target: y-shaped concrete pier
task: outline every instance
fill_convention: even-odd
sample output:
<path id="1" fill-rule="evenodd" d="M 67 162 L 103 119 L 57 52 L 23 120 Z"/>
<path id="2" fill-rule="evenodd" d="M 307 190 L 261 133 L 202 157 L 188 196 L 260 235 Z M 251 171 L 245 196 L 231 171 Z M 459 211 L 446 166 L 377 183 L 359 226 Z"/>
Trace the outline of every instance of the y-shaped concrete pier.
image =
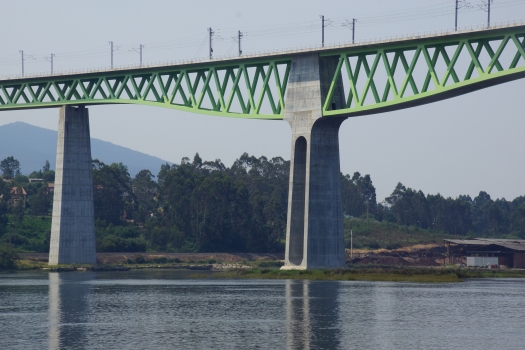
<path id="1" fill-rule="evenodd" d="M 60 110 L 57 146 L 55 183 L 49 261 L 49 265 L 64 264 L 96 264 L 96 249 L 94 219 L 94 210 L 89 120 L 88 109 L 83 106 L 76 107 L 64 106 Z"/>
<path id="2" fill-rule="evenodd" d="M 340 173 L 339 144 L 338 137 L 339 127 L 346 117 L 322 117 L 322 104 L 328 94 L 328 90 L 338 62 L 332 58 L 321 58 L 316 54 L 306 54 L 301 56 L 294 56 L 288 84 L 285 111 L 285 119 L 290 123 L 292 130 L 292 147 L 285 260 L 284 269 L 345 268 L 345 261 Z M 334 109 L 344 103 L 344 89 L 340 77 L 328 107 Z"/>

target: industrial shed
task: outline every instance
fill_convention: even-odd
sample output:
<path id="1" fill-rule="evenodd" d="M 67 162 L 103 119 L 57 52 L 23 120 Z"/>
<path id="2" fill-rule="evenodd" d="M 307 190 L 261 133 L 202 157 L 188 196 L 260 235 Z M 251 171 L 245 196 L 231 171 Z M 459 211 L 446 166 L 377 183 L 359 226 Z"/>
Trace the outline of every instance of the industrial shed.
<path id="1" fill-rule="evenodd" d="M 466 240 L 446 239 L 444 240 L 448 255 L 449 263 L 453 262 L 455 257 L 466 257 L 468 266 L 503 265 L 510 268 L 525 268 L 525 240 L 499 239 L 493 239 L 477 238 Z"/>

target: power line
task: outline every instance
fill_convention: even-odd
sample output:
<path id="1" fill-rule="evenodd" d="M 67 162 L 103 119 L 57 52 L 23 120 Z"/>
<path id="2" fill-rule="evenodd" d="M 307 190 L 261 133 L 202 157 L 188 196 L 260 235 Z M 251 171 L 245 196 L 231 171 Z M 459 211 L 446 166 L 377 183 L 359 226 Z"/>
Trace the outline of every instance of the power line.
<path id="1" fill-rule="evenodd" d="M 456 0 L 454 10 L 450 0 L 433 4 L 404 10 L 378 12 L 366 15 L 359 15 L 360 26 L 364 27 L 375 25 L 379 23 L 392 23 L 455 15 L 455 29 L 458 27 L 458 11 L 471 13 L 480 9 L 487 12 L 487 27 L 491 24 L 491 12 L 496 9 L 520 5 L 525 5 L 525 0 L 499 0 L 495 3 L 491 0 L 483 0 L 483 6 L 473 6 L 466 0 Z M 250 38 L 255 40 L 270 37 L 274 38 L 300 36 L 308 36 L 318 32 L 318 22 L 310 20 L 273 26 L 263 25 L 246 27 L 245 29 L 250 31 Z M 195 57 L 201 53 L 206 40 L 209 40 L 209 57 L 213 58 L 215 40 L 222 39 L 209 27 L 208 34 L 200 43 L 192 39 L 200 35 L 195 34 L 176 39 L 160 41 L 148 44 L 148 51 L 161 51 L 188 48 L 198 48 Z M 68 60 L 86 60 L 107 56 L 107 47 L 102 46 L 54 54 L 53 57 L 60 57 L 61 61 Z M 339 18 L 325 19 L 323 14 L 321 18 L 322 32 L 322 45 L 325 45 L 325 28 L 329 26 L 334 30 L 341 30 L 345 27 L 352 30 L 352 42 L 355 42 L 356 18 L 351 21 Z M 111 66 L 114 67 L 114 57 L 123 55 L 130 51 L 138 52 L 142 56 L 140 52 L 144 46 L 137 48 L 128 45 L 125 50 L 117 52 L 118 47 L 113 46 L 113 42 L 109 42 L 111 51 Z M 25 71 L 25 62 L 28 58 L 38 62 L 51 61 L 51 56 L 41 54 L 38 58 L 31 56 L 25 56 L 20 52 L 22 56 L 22 65 L 23 75 Z M 15 59 L 16 54 L 0 57 L 0 63 L 5 66 L 20 64 L 20 60 Z M 246 33 L 235 28 L 236 40 L 238 44 L 238 54 L 242 56 L 242 38 Z M 230 53 L 234 47 L 229 46 L 222 48 Z"/>
<path id="2" fill-rule="evenodd" d="M 56 54 L 51 53 L 49 57 L 44 57 L 44 59 L 48 60 L 50 62 L 51 68 L 50 73 L 53 74 L 54 67 L 53 66 L 53 59 L 55 55 Z"/>
<path id="3" fill-rule="evenodd" d="M 142 67 L 143 59 L 143 48 L 146 46 L 142 44 L 140 44 L 138 49 L 134 48 L 133 48 L 129 51 L 135 51 L 133 52 L 139 53 L 140 60 L 139 61 L 140 65 L 138 66 Z"/>
<path id="4" fill-rule="evenodd" d="M 19 50 L 19 52 L 21 55 L 21 75 L 24 76 L 24 64 L 25 60 L 30 59 L 35 59 L 32 55 L 26 56 L 24 56 L 24 52 L 23 50 Z"/>
<path id="5" fill-rule="evenodd" d="M 352 44 L 354 44 L 355 40 L 355 31 L 357 19 L 353 18 L 352 22 L 349 22 L 347 19 L 342 25 L 342 26 L 350 28 L 352 31 Z"/>

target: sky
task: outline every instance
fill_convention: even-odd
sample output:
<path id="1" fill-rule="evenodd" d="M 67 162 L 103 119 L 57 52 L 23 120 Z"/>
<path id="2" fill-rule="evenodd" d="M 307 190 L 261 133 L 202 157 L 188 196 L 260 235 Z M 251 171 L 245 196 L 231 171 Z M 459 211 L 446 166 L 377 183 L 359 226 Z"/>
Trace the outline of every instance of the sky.
<path id="1" fill-rule="evenodd" d="M 324 15 L 328 25 L 325 29 L 326 44 L 351 40 L 351 31 L 343 24 L 356 18 L 356 40 L 454 27 L 454 0 L 344 0 L 271 0 L 261 1 L 231 0 L 216 1 L 134 0 L 78 1 L 74 0 L 26 1 L 0 0 L 2 8 L 0 66 L 0 76 L 21 73 L 21 57 L 19 50 L 25 51 L 25 74 L 50 71 L 50 63 L 46 59 L 54 52 L 54 71 L 103 67 L 110 65 L 110 47 L 107 41 L 113 41 L 115 48 L 114 65 L 138 64 L 139 56 L 135 49 L 144 44 L 143 61 L 149 63 L 208 56 L 207 27 L 215 30 L 214 55 L 236 54 L 238 45 L 233 39 L 239 30 L 243 31 L 242 50 L 246 53 L 317 44 L 321 41 L 320 15 Z M 380 202 L 393 191 L 397 183 L 428 193 L 454 197 L 465 193 L 474 197 L 482 190 L 497 198 L 513 199 L 525 193 L 525 162 L 522 157 L 525 149 L 525 123 L 522 100 L 525 83 L 522 79 L 451 99 L 404 110 L 347 119 L 340 128 L 341 172 L 370 174 L 377 191 L 377 197 Z M 285 121 L 246 120 L 208 116 L 155 107 L 128 105 L 89 106 L 91 136 L 177 163 L 184 157 L 192 158 L 197 151 L 204 160 L 221 159 L 228 167 L 244 152 L 257 156 L 290 158 L 291 128 Z M 58 108 L 37 110 L 1 111 L 0 125 L 21 121 L 56 131 L 58 122 Z M 491 22 L 516 20 L 525 14 L 525 0 L 495 0 L 492 5 Z M 483 24 L 487 22 L 487 13 L 479 7 L 484 1 L 472 0 L 470 6 L 459 9 L 459 26 Z"/>

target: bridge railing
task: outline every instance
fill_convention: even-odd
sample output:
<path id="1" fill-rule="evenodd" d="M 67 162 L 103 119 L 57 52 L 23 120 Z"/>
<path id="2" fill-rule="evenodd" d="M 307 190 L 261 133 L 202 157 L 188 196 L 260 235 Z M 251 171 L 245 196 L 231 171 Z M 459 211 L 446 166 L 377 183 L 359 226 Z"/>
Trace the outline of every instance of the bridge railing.
<path id="1" fill-rule="evenodd" d="M 227 61 L 235 59 L 242 59 L 242 60 L 259 58 L 269 56 L 287 55 L 294 54 L 316 50 L 320 51 L 348 47 L 386 43 L 404 40 L 427 38 L 480 31 L 499 29 L 525 25 L 523 18 L 516 20 L 511 20 L 495 22 L 489 27 L 485 24 L 470 25 L 458 27 L 457 30 L 453 27 L 444 28 L 439 30 L 433 30 L 407 33 L 403 34 L 368 38 L 357 40 L 353 44 L 349 41 L 329 43 L 323 47 L 321 44 L 315 44 L 275 50 L 270 50 L 260 51 L 239 56 L 233 54 L 225 55 L 220 55 L 213 59 L 205 58 L 196 58 L 167 61 L 160 61 L 139 65 L 127 64 L 129 65 L 107 66 L 92 68 L 58 71 L 52 74 L 44 72 L 40 72 L 25 74 L 13 74 L 0 76 L 0 80 L 14 80 L 32 78 L 61 76 L 119 71 L 124 71 L 138 69 L 158 68 L 167 66 L 186 65 L 215 62 Z"/>

